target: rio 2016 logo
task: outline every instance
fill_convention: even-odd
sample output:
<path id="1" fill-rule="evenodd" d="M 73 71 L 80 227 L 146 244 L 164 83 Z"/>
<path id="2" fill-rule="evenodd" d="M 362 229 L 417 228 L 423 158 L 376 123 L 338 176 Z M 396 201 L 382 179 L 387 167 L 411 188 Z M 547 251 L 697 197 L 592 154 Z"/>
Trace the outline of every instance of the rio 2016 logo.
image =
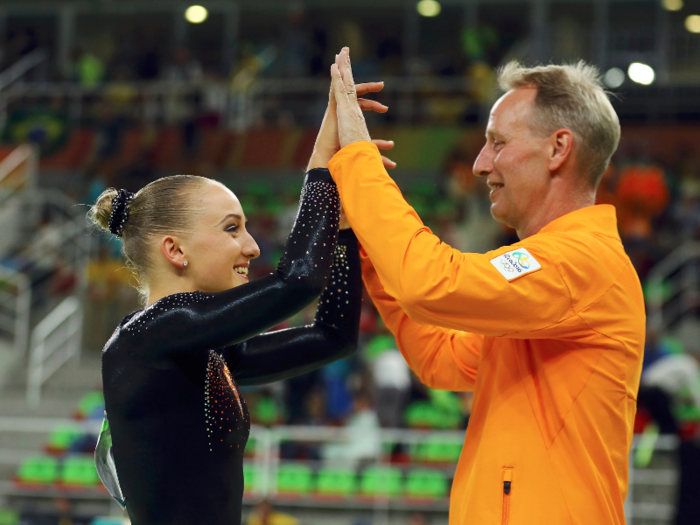
<path id="1" fill-rule="evenodd" d="M 520 266 L 521 266 L 525 269 L 526 269 L 530 268 L 529 257 L 527 254 L 524 254 L 520 252 L 513 252 L 512 256 L 514 257 Z"/>

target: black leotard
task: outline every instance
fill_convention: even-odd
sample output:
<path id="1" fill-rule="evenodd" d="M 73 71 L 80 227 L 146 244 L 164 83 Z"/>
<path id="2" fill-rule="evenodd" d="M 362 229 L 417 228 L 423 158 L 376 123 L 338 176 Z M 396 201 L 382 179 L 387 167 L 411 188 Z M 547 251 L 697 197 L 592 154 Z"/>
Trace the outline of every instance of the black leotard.
<path id="1" fill-rule="evenodd" d="M 307 176 L 295 225 L 286 243 L 285 253 L 276 271 L 253 282 L 217 294 L 184 293 L 168 296 L 125 318 L 105 346 L 102 359 L 105 404 L 111 430 L 113 459 L 132 525 L 231 525 L 240 523 L 243 486 L 242 460 L 250 427 L 247 407 L 236 385 L 256 385 L 305 373 L 351 353 L 357 346 L 361 299 L 361 285 L 358 244 L 351 230 L 338 231 L 339 203 L 336 189 L 327 170 L 312 170 Z M 261 334 L 307 306 L 322 293 L 313 325 Z"/>

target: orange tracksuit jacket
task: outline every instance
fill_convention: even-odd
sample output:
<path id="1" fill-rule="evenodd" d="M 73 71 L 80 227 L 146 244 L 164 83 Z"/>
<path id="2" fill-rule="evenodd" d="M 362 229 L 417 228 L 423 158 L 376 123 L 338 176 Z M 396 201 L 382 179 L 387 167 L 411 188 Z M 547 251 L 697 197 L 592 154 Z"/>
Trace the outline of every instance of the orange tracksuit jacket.
<path id="1" fill-rule="evenodd" d="M 426 228 L 384 169 L 377 148 L 369 142 L 359 142 L 343 148 L 329 164 L 348 219 L 362 245 L 364 282 L 387 327 L 392 331 L 407 362 L 424 383 L 433 388 L 457 391 L 474 390 L 473 408 L 451 492 L 449 525 L 562 524 L 600 525 L 625 523 L 623 505 L 628 487 L 628 465 L 645 337 L 645 315 L 641 285 L 617 233 L 615 213 L 613 206 L 592 206 L 562 216 L 521 242 L 484 254 L 462 253 L 444 244 Z"/>

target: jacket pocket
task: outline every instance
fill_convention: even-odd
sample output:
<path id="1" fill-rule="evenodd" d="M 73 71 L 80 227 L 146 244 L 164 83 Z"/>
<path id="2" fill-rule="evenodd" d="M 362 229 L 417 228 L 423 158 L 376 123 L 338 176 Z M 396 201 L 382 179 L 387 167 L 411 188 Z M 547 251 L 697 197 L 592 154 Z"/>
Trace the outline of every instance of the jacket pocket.
<path id="1" fill-rule="evenodd" d="M 513 475 L 513 471 L 512 467 L 505 467 L 503 470 L 503 474 L 502 489 L 503 493 L 502 514 L 502 525 L 508 525 L 510 516 L 510 503 L 512 489 Z"/>

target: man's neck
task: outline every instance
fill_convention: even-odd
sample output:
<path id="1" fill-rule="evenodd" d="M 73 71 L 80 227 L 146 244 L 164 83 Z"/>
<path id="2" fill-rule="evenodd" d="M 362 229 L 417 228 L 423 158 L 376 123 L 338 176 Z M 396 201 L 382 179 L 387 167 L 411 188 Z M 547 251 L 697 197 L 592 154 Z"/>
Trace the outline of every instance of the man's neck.
<path id="1" fill-rule="evenodd" d="M 548 224 L 557 219 L 569 213 L 588 207 L 595 205 L 595 193 L 591 192 L 577 192 L 565 198 L 558 196 L 555 198 L 547 198 L 539 209 L 540 211 L 533 216 L 523 225 L 515 228 L 520 241 L 537 233 Z"/>

